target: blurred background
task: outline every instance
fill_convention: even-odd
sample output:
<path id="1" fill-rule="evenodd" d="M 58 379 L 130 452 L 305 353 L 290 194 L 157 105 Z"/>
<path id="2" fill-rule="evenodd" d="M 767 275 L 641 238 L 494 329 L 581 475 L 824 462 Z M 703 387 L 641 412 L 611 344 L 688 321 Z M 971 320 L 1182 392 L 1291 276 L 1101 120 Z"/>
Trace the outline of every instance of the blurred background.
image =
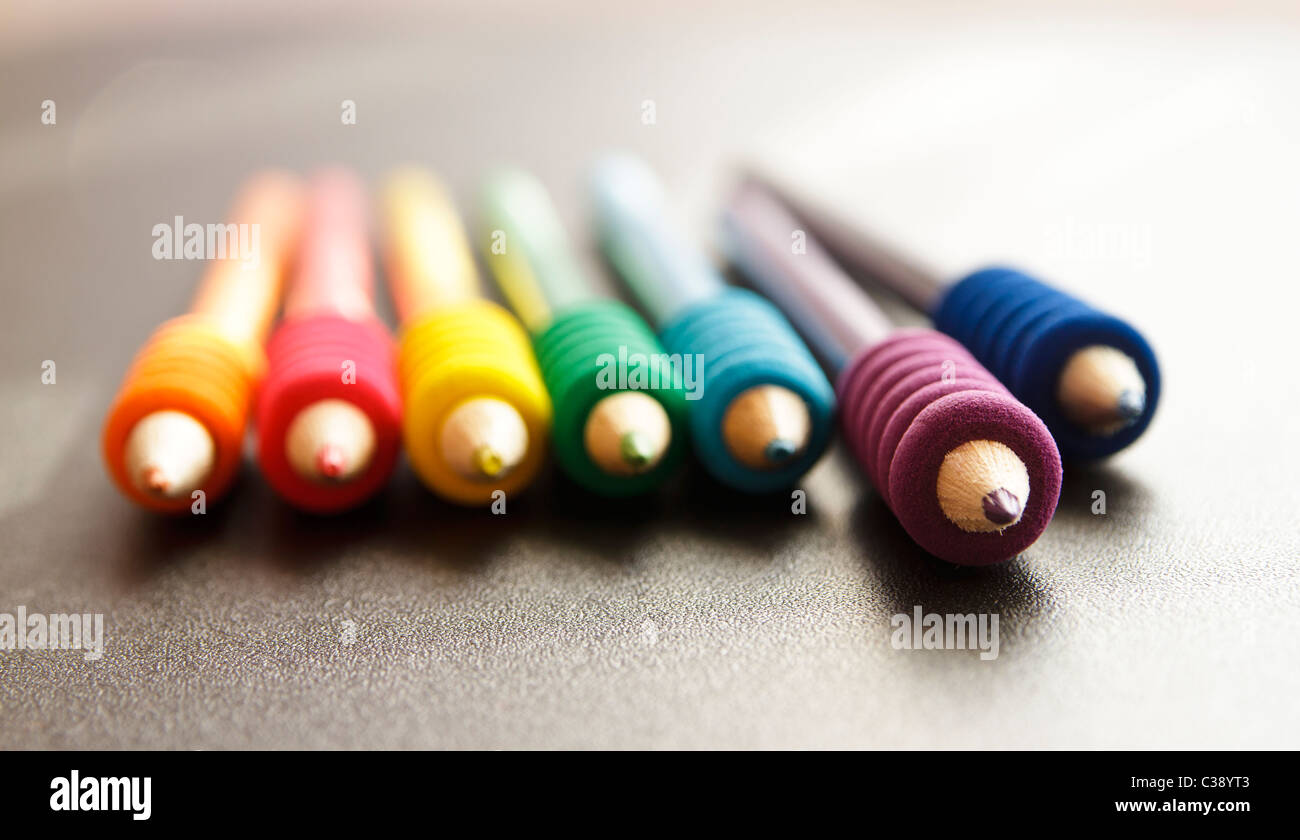
<path id="1" fill-rule="evenodd" d="M 65 652 L 0 652 L 0 747 L 1113 745 L 1132 746 L 1296 746 L 1300 600 L 1297 455 L 1284 441 L 1300 411 L 1292 324 L 1300 275 L 1300 9 L 1287 2 L 696 3 L 476 2 L 5 2 L 0 15 L 0 418 L 0 611 L 105 612 L 108 646 L 99 663 Z M 947 568 L 915 549 L 838 446 L 806 479 L 810 515 L 791 517 L 787 498 L 738 499 L 691 470 L 661 496 L 632 507 L 594 501 L 554 477 L 518 503 L 503 523 L 436 502 L 404 468 L 388 493 L 356 515 L 320 522 L 286 510 L 253 472 L 204 521 L 157 522 L 115 495 L 98 460 L 99 422 L 127 362 L 152 328 L 187 305 L 202 266 L 152 259 L 153 225 L 173 219 L 220 222 L 241 179 L 262 166 L 352 165 L 372 183 L 399 162 L 426 164 L 450 182 L 468 212 L 480 174 L 503 162 L 532 169 L 549 185 L 597 280 L 616 290 L 591 248 L 582 181 L 591 158 L 612 148 L 640 153 L 659 169 L 702 246 L 712 247 L 715 214 L 734 166 L 755 163 L 852 214 L 952 276 L 994 260 L 1023 266 L 1135 322 L 1155 344 L 1168 379 L 1160 413 L 1143 441 L 1104 465 L 1070 470 L 1056 523 L 1022 559 L 992 570 Z M 888 617 L 917 605 L 934 612 L 1000 612 L 1001 656 L 892 650 Z M 1108 493 L 1106 517 L 1089 513 L 1094 489 Z M 58 362 L 57 385 L 39 383 L 44 359 Z"/>

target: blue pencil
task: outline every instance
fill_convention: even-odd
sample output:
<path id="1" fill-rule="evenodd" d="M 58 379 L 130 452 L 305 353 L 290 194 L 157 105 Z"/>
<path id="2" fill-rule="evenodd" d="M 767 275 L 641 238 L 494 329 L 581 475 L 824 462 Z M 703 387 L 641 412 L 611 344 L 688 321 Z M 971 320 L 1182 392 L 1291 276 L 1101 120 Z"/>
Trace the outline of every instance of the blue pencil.
<path id="1" fill-rule="evenodd" d="M 741 491 L 760 493 L 788 488 L 818 460 L 830 439 L 834 407 L 833 389 L 810 352 L 779 310 L 755 293 L 727 285 L 720 274 L 674 225 L 662 186 L 646 165 L 634 158 L 611 157 L 597 165 L 592 183 L 597 234 L 604 253 L 656 326 L 666 350 L 699 375 L 697 383 L 687 383 L 689 422 L 696 455 L 717 480 Z"/>

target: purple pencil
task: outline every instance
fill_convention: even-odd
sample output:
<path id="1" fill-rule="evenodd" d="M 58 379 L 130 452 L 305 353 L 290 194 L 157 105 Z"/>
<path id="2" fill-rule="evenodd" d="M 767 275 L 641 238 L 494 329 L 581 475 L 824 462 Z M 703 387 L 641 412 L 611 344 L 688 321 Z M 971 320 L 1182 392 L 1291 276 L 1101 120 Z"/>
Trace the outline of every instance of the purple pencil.
<path id="1" fill-rule="evenodd" d="M 843 434 L 864 471 L 912 539 L 935 556 L 962 565 L 984 565 L 1010 560 L 1038 539 L 1053 515 L 1059 498 L 1062 472 L 1059 451 L 1046 427 L 956 341 L 931 329 L 895 329 L 886 316 L 828 255 L 775 196 L 753 180 L 743 182 L 729 201 L 723 219 L 724 248 L 752 285 L 781 306 L 835 377 Z"/>

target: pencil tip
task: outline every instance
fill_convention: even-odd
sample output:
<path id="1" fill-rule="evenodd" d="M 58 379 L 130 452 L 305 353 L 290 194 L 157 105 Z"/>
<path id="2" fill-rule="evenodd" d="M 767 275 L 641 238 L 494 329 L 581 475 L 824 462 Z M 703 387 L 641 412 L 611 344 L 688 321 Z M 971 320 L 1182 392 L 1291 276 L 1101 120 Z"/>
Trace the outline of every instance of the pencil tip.
<path id="1" fill-rule="evenodd" d="M 1027 468 L 1013 449 L 998 441 L 979 439 L 966 442 L 949 451 L 940 466 L 936 484 L 936 497 L 941 511 L 946 518 L 961 530 L 971 533 L 987 533 L 1000 532 L 1017 524 L 1021 519 L 1030 496 L 1030 484 Z"/>
<path id="2" fill-rule="evenodd" d="M 983 496 L 982 507 L 985 517 L 994 524 L 1004 528 L 1017 522 L 1023 510 L 1021 503 L 1017 496 L 1004 488 L 999 488 Z"/>
<path id="3" fill-rule="evenodd" d="M 330 398 L 310 404 L 295 415 L 286 429 L 283 440 L 284 454 L 293 472 L 306 480 L 328 484 L 342 484 L 355 480 L 368 469 L 374 457 L 376 442 L 374 429 L 367 415 L 355 405 L 345 400 Z"/>
<path id="4" fill-rule="evenodd" d="M 589 414 L 584 430 L 584 446 L 593 463 L 604 472 L 616 476 L 630 476 L 645 473 L 656 467 L 669 449 L 672 437 L 670 421 L 663 407 L 654 397 L 639 391 L 624 391 L 602 398 Z"/>
<path id="5" fill-rule="evenodd" d="M 729 452 L 738 462 L 751 469 L 760 470 L 777 468 L 806 448 L 811 432 L 811 421 L 808 407 L 800 395 L 782 386 L 767 384 L 752 387 L 738 395 L 727 408 L 723 418 L 723 438 Z"/>
<path id="6" fill-rule="evenodd" d="M 171 484 L 164 471 L 159 467 L 155 465 L 150 465 L 143 470 L 142 477 L 142 482 L 146 490 L 156 495 L 166 495 L 170 488 Z"/>
<path id="7" fill-rule="evenodd" d="M 1146 411 L 1146 383 L 1134 360 L 1115 347 L 1104 345 L 1094 345 L 1076 351 L 1067 361 L 1062 371 L 1057 389 L 1058 404 L 1067 418 L 1080 427 L 1095 435 L 1112 435 L 1139 420 Z"/>
<path id="8" fill-rule="evenodd" d="M 468 399 L 458 405 L 443 423 L 440 435 L 440 445 L 443 459 L 461 478 L 478 482 L 502 480 L 526 460 L 530 445 L 528 429 L 523 418 L 513 404 L 497 397 L 483 396 Z"/>
<path id="9" fill-rule="evenodd" d="M 1129 423 L 1138 419 L 1145 412 L 1145 393 L 1134 389 L 1125 389 L 1118 396 L 1116 408 L 1118 417 Z"/>
<path id="10" fill-rule="evenodd" d="M 338 445 L 327 443 L 319 448 L 316 459 L 317 468 L 321 475 L 327 478 L 336 479 L 343 473 L 346 458 L 343 451 Z"/>
<path id="11" fill-rule="evenodd" d="M 783 438 L 778 438 L 769 442 L 765 448 L 764 453 L 767 460 L 774 464 L 779 464 L 787 460 L 791 457 L 798 451 L 798 447 L 793 441 Z"/>
<path id="12" fill-rule="evenodd" d="M 640 431 L 632 430 L 621 436 L 620 443 L 620 454 L 624 462 L 629 466 L 638 471 L 646 467 L 655 455 L 654 449 L 648 437 Z"/>
<path id="13" fill-rule="evenodd" d="M 495 478 L 500 475 L 505 466 L 505 460 L 501 454 L 488 445 L 481 445 L 474 451 L 473 458 L 474 464 L 478 471 L 486 478 Z"/>
<path id="14" fill-rule="evenodd" d="M 147 415 L 139 420 L 128 435 L 123 454 L 126 475 L 138 492 L 157 499 L 180 499 L 203 485 L 213 468 L 216 456 L 213 439 L 203 424 L 188 414 L 172 410 L 161 410 Z"/>

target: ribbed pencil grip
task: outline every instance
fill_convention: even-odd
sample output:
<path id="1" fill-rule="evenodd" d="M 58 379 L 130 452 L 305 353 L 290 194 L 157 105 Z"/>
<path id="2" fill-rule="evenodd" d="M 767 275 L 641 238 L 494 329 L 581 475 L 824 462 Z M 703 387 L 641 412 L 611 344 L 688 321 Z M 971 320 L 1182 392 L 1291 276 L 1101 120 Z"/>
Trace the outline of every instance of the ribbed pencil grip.
<path id="1" fill-rule="evenodd" d="M 1135 441 L 1150 424 L 1160 393 L 1160 375 L 1154 352 L 1144 338 L 1129 324 L 1016 270 L 996 267 L 977 271 L 952 286 L 937 303 L 933 316 L 936 327 L 961 342 L 1026 405 L 1038 414 L 1051 430 L 1064 456 L 1091 459 L 1109 456 Z M 1085 347 L 1098 344 L 1113 346 L 1133 359 L 1147 386 L 1144 412 L 1136 421 L 1111 435 L 1096 435 L 1079 428 L 1066 417 L 1057 405 L 1057 389 L 1061 371 L 1072 354 Z"/>
<path id="2" fill-rule="evenodd" d="M 268 370 L 260 391 L 257 406 L 258 459 L 264 475 L 273 488 L 292 505 L 311 512 L 328 513 L 345 510 L 364 502 L 388 480 L 400 451 L 401 423 L 401 401 L 396 379 L 394 345 L 385 327 L 377 321 L 357 322 L 331 314 L 286 320 L 275 332 L 267 345 Z M 285 440 L 288 428 L 298 414 L 314 402 L 333 398 L 351 403 L 366 415 L 375 433 L 375 449 L 368 469 L 353 480 L 340 483 L 317 483 L 298 474 L 287 459 Z"/>
<path id="3" fill-rule="evenodd" d="M 845 438 L 872 483 L 912 538 L 933 555 L 962 565 L 983 565 L 1008 560 L 1033 543 L 1047 526 L 1059 500 L 1062 475 L 1060 455 L 1050 433 L 1034 413 L 1018 401 L 956 341 L 933 330 L 900 330 L 858 355 L 841 373 L 836 388 L 841 408 L 841 424 Z M 991 440 L 1005 444 L 1024 462 L 1030 481 L 1030 493 L 1019 522 L 1002 533 L 970 533 L 959 528 L 945 517 L 935 495 L 939 469 L 948 451 L 971 440 Z"/>
<path id="4" fill-rule="evenodd" d="M 698 358 L 695 369 L 700 375 L 698 398 L 689 401 L 690 423 L 696 455 L 715 478 L 733 488 L 752 493 L 772 492 L 790 486 L 818 460 L 828 444 L 835 405 L 834 392 L 822 371 L 784 316 L 765 299 L 745 289 L 729 288 L 721 296 L 687 307 L 661 331 L 662 340 L 669 353 Z M 732 456 L 722 437 L 724 415 L 736 396 L 752 387 L 769 384 L 785 387 L 799 396 L 807 405 L 811 421 L 809 438 L 803 450 L 779 469 L 761 470 L 747 467 Z"/>
<path id="5" fill-rule="evenodd" d="M 555 407 L 554 446 L 557 461 L 571 478 L 589 490 L 606 496 L 626 496 L 646 492 L 661 483 L 679 464 L 685 451 L 686 409 L 681 388 L 675 386 L 674 372 L 653 332 L 639 315 L 619 301 L 595 300 L 568 309 L 535 339 L 537 359 Z M 636 476 L 612 476 L 603 471 L 589 456 L 583 438 L 588 415 L 600 400 L 626 388 L 619 388 L 607 378 L 618 373 L 610 365 L 639 355 L 646 358 L 654 387 L 641 389 L 662 404 L 672 426 L 669 447 L 656 467 Z"/>
<path id="6" fill-rule="evenodd" d="M 266 364 L 259 351 L 230 342 L 208 319 L 197 315 L 186 315 L 164 322 L 151 336 L 131 364 L 107 417 L 102 438 L 102 452 L 110 475 L 122 493 L 143 507 L 162 512 L 182 512 L 191 509 L 192 498 L 158 499 L 141 493 L 127 475 L 124 457 L 127 438 L 139 420 L 156 411 L 175 410 L 192 416 L 206 428 L 215 445 L 213 469 L 201 488 L 208 502 L 215 501 L 227 490 L 237 474 L 242 458 L 243 438 L 255 388 Z"/>
<path id="7" fill-rule="evenodd" d="M 489 504 L 496 490 L 512 493 L 523 489 L 533 480 L 544 461 L 552 408 L 526 333 L 512 315 L 493 302 L 477 299 L 444 307 L 406 327 L 401 337 L 398 368 L 404 406 L 403 435 L 408 455 L 417 474 L 437 495 L 456 503 L 475 506 Z M 465 479 L 446 462 L 439 442 L 444 421 L 464 401 L 482 397 L 497 398 L 513 406 L 523 421 L 528 434 L 528 448 L 521 462 L 501 479 L 490 483 Z"/>

